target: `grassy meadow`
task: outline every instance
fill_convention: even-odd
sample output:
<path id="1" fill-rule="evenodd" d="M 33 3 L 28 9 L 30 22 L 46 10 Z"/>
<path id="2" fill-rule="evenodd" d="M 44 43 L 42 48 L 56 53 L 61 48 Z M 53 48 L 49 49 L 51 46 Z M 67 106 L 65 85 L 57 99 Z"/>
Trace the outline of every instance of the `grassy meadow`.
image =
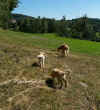
<path id="1" fill-rule="evenodd" d="M 100 56 L 100 43 L 96 42 L 88 41 L 84 40 L 80 40 L 76 39 L 60 37 L 55 34 L 30 34 L 19 32 L 8 31 L 0 30 L 0 41 L 7 43 L 9 43 L 19 45 L 30 46 L 34 46 L 38 48 L 48 49 L 55 50 L 57 47 L 58 46 L 63 43 L 65 43 L 63 42 L 67 43 L 70 47 L 71 52 L 75 52 L 84 54 L 91 55 Z"/>
<path id="2" fill-rule="evenodd" d="M 62 38 L 58 36 L 55 34 L 32 34 L 20 32 L 12 32 L 14 31 L 4 30 L 0 29 L 0 110 L 100 110 L 100 43 L 90 41 L 73 39 L 67 38 Z M 66 71 L 66 70 L 67 65 L 71 70 L 72 68 L 72 81 L 70 81 L 70 85 L 68 88 L 58 89 L 51 88 L 47 83 L 48 79 L 50 78 L 49 75 L 51 72 L 52 68 L 56 67 L 62 69 Z M 47 56 L 45 68 L 44 72 L 38 67 L 33 64 L 38 61 L 37 60 L 36 55 L 41 51 L 42 51 L 46 52 Z M 56 48 L 61 44 L 65 42 L 70 46 L 70 55 L 67 57 L 62 58 L 59 55 L 56 51 Z"/>

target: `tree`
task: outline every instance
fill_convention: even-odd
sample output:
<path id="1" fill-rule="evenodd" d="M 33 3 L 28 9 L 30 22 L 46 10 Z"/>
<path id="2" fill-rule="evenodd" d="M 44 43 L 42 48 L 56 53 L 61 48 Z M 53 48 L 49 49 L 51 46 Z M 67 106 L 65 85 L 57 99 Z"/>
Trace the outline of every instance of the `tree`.
<path id="1" fill-rule="evenodd" d="M 54 19 L 48 19 L 48 33 L 55 33 L 57 28 L 56 24 L 56 20 Z"/>
<path id="2" fill-rule="evenodd" d="M 46 18 L 42 18 L 42 25 L 41 29 L 42 31 L 40 32 L 44 33 L 48 33 L 48 20 Z"/>
<path id="3" fill-rule="evenodd" d="M 11 13 L 15 7 L 16 8 L 18 6 L 19 0 L 0 0 L 0 27 L 7 28 L 8 28 L 9 22 L 11 17 Z"/>
<path id="4" fill-rule="evenodd" d="M 100 32 L 96 32 L 96 34 L 95 41 L 100 42 Z"/>
<path id="5" fill-rule="evenodd" d="M 68 37 L 67 22 L 66 17 L 64 15 L 61 20 L 57 22 L 57 32 L 59 35 Z"/>
<path id="6" fill-rule="evenodd" d="M 77 38 L 91 40 L 93 40 L 95 36 L 95 33 L 93 27 L 88 21 L 88 18 L 85 14 L 84 16 L 75 21 L 72 26 L 72 32 L 75 34 L 72 34 L 72 37 Z"/>

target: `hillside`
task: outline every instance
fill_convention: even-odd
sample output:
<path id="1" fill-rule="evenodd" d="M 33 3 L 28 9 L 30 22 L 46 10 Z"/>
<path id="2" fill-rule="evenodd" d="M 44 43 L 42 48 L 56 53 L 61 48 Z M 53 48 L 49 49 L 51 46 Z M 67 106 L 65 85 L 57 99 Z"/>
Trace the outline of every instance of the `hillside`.
<path id="1" fill-rule="evenodd" d="M 90 109 L 96 110 L 100 110 L 100 59 L 100 47 L 100 43 L 93 42 L 89 41 L 65 38 L 62 38 L 53 34 L 30 34 L 19 32 L 15 32 L 7 30 L 1 30 L 0 28 L 0 109 L 3 110 L 92 110 Z M 70 82 L 70 86 L 67 88 L 59 89 L 55 89 L 50 86 L 48 82 L 50 78 L 49 74 L 50 75 L 52 68 L 57 67 L 66 70 L 66 66 L 67 66 L 72 69 L 72 81 Z M 44 72 L 38 67 L 33 64 L 38 61 L 37 60 L 36 55 L 41 51 L 42 51 L 46 52 L 47 56 L 45 71 Z M 56 49 L 61 43 L 66 42 L 70 47 L 70 56 L 62 58 L 59 55 L 56 51 Z"/>
<path id="2" fill-rule="evenodd" d="M 12 18 L 18 20 L 29 18 L 30 19 L 34 19 L 34 17 L 29 16 L 21 14 L 12 14 Z"/>
<path id="3" fill-rule="evenodd" d="M 100 25 L 100 19 L 96 18 L 88 18 L 89 23 L 94 27 L 96 32 L 100 32 L 100 27 L 99 29 Z M 12 14 L 12 18 L 17 20 L 17 21 L 25 19 L 27 19 L 27 18 L 31 20 L 36 18 L 29 16 L 21 14 Z M 71 22 L 75 22 L 79 19 L 81 18 L 75 18 L 77 19 L 68 20 L 69 24 Z M 51 19 L 49 18 L 48 18 L 46 19 Z"/>
<path id="4" fill-rule="evenodd" d="M 100 27 L 99 29 L 100 25 L 100 19 L 96 18 L 88 18 L 88 22 L 93 26 L 95 31 L 98 32 L 100 32 Z M 69 22 L 75 22 L 79 19 L 81 18 L 77 18 L 75 19 L 69 20 Z"/>

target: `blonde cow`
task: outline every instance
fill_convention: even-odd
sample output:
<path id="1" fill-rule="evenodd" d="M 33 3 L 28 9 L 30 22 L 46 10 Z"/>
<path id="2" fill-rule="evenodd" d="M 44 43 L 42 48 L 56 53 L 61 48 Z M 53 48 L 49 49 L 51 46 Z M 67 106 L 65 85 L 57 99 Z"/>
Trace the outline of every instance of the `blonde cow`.
<path id="1" fill-rule="evenodd" d="M 45 62 L 46 56 L 44 52 L 40 52 L 39 56 L 38 54 L 37 56 L 39 65 L 41 69 L 44 69 L 45 65 Z"/>
<path id="2" fill-rule="evenodd" d="M 65 44 L 63 44 L 57 48 L 58 53 L 60 50 L 63 56 L 68 56 L 69 54 L 69 46 L 68 45 L 64 43 Z"/>
<path id="3" fill-rule="evenodd" d="M 51 76 L 53 80 L 56 79 L 57 79 L 58 85 L 60 85 L 59 89 L 60 87 L 61 89 L 64 84 L 65 84 L 65 87 L 68 87 L 69 83 L 69 78 L 71 81 L 71 72 L 73 72 L 69 69 L 66 70 L 66 72 L 61 70 L 57 68 L 55 68 L 51 71 L 53 72 L 49 75 Z"/>

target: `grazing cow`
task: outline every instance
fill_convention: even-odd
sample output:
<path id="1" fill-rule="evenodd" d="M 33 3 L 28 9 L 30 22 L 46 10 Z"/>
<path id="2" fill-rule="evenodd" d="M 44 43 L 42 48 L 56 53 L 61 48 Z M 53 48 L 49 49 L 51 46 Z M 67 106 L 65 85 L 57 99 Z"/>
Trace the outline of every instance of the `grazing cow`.
<path id="1" fill-rule="evenodd" d="M 41 54 L 37 55 L 38 61 L 40 68 L 44 69 L 45 65 L 45 59 L 46 57 L 44 52 L 40 52 L 40 53 Z"/>
<path id="2" fill-rule="evenodd" d="M 68 56 L 69 54 L 69 46 L 67 44 L 63 44 L 57 48 L 57 51 L 61 51 L 61 52 L 63 56 Z"/>
<path id="3" fill-rule="evenodd" d="M 49 75 L 54 79 L 52 80 L 57 79 L 58 83 L 60 86 L 61 89 L 63 85 L 63 83 L 65 83 L 65 87 L 68 87 L 69 83 L 68 81 L 70 77 L 71 80 L 71 70 L 69 69 L 68 68 L 66 72 L 61 70 L 57 68 L 55 68 L 51 71 L 53 72 Z"/>

